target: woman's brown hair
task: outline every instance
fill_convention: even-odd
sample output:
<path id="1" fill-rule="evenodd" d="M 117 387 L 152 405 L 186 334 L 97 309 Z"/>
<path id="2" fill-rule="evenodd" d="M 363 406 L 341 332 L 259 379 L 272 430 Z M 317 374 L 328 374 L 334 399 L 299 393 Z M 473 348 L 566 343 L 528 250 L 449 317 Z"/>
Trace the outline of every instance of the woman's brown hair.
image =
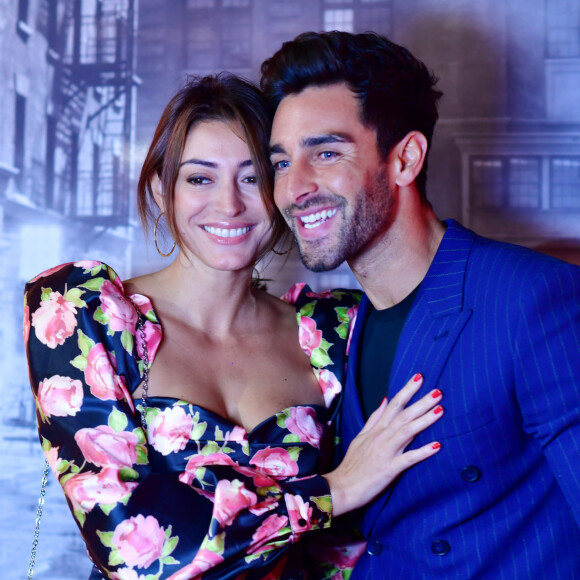
<path id="1" fill-rule="evenodd" d="M 198 123 L 208 121 L 238 122 L 242 129 L 244 139 L 248 145 L 262 199 L 272 222 L 272 237 L 269 245 L 256 260 L 260 259 L 288 234 L 288 229 L 281 215 L 276 209 L 273 202 L 273 177 L 268 148 L 271 126 L 267 103 L 259 89 L 250 82 L 229 74 L 223 73 L 215 76 L 193 77 L 175 94 L 166 107 L 159 122 L 142 168 L 138 184 L 138 210 L 145 231 L 156 218 L 158 210 L 151 186 L 151 181 L 155 176 L 159 177 L 165 201 L 165 210 L 168 230 L 180 249 L 184 250 L 184 244 L 176 225 L 174 206 L 174 190 L 188 131 Z"/>

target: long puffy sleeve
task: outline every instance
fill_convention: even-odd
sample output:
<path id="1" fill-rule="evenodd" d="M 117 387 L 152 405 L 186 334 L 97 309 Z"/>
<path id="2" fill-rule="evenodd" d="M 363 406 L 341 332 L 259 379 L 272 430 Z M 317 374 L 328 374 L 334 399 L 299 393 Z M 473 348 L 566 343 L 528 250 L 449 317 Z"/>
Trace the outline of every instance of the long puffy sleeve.
<path id="1" fill-rule="evenodd" d="M 26 287 L 24 329 L 31 385 L 36 404 L 40 441 L 48 461 L 61 486 L 94 563 L 104 578 L 137 580 L 203 578 L 262 578 L 271 572 L 276 578 L 293 577 L 299 560 L 293 558 L 295 542 L 302 534 L 330 526 L 332 507 L 326 479 L 316 474 L 320 444 L 326 429 L 326 410 L 305 406 L 283 410 L 250 433 L 193 403 L 160 397 L 151 399 L 146 411 L 147 431 L 142 426 L 138 403 L 131 395 L 142 381 L 144 366 L 143 343 L 147 345 L 148 362 L 152 363 L 163 333 L 149 299 L 139 295 L 127 296 L 115 271 L 100 262 L 85 261 L 53 268 L 31 281 Z M 324 364 L 317 364 L 318 374 L 324 372 Z"/>

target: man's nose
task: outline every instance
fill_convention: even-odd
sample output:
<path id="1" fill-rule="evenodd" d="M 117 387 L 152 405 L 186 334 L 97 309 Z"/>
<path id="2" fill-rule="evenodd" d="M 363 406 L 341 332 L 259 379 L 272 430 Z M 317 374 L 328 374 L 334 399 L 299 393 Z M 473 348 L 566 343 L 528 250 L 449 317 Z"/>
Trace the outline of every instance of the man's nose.
<path id="1" fill-rule="evenodd" d="M 305 199 L 309 194 L 314 193 L 318 190 L 318 186 L 315 171 L 308 162 L 300 160 L 296 160 L 289 166 L 287 174 L 287 188 L 291 203 L 299 203 Z"/>

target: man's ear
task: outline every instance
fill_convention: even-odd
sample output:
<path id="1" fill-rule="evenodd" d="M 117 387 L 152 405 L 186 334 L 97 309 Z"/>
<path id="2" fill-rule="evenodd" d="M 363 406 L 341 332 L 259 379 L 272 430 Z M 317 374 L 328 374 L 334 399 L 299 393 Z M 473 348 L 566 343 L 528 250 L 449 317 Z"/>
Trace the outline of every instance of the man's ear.
<path id="1" fill-rule="evenodd" d="M 165 202 L 162 190 L 162 184 L 160 178 L 156 172 L 150 181 L 150 186 L 155 200 L 161 212 L 165 211 Z"/>
<path id="2" fill-rule="evenodd" d="M 414 181 L 422 169 L 428 150 L 428 145 L 426 137 L 421 133 L 417 131 L 412 131 L 405 136 L 394 148 L 395 158 L 395 183 L 400 186 L 408 186 Z"/>

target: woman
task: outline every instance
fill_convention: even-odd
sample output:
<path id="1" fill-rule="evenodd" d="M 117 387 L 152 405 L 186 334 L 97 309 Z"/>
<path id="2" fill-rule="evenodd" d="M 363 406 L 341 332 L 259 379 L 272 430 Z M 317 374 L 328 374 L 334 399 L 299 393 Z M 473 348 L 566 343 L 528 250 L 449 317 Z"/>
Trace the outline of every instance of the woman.
<path id="1" fill-rule="evenodd" d="M 330 527 L 332 517 L 364 505 L 407 467 L 437 452 L 438 443 L 402 453 L 412 437 L 441 417 L 438 390 L 402 411 L 422 382 L 417 374 L 390 404 L 382 403 L 337 469 L 321 475 L 323 440 L 336 405 L 345 363 L 349 325 L 356 311 L 357 293 L 337 292 L 321 298 L 300 287 L 287 296 L 298 304 L 299 342 L 297 336 L 295 308 L 267 294 L 251 281 L 255 262 L 276 245 L 286 229 L 274 208 L 267 147 L 269 127 L 265 104 L 257 88 L 232 76 L 202 78 L 179 91 L 164 111 L 142 170 L 138 188 L 140 214 L 145 224 L 155 217 L 155 243 L 162 254 L 157 228 L 163 218 L 178 250 L 175 260 L 162 270 L 122 283 L 113 270 L 101 262 L 83 261 L 48 270 L 27 285 L 25 304 L 25 337 L 43 450 L 63 489 L 95 565 L 91 578 L 112 578 L 120 580 L 210 578 L 301 578 L 304 565 L 299 538 L 305 533 Z"/>

